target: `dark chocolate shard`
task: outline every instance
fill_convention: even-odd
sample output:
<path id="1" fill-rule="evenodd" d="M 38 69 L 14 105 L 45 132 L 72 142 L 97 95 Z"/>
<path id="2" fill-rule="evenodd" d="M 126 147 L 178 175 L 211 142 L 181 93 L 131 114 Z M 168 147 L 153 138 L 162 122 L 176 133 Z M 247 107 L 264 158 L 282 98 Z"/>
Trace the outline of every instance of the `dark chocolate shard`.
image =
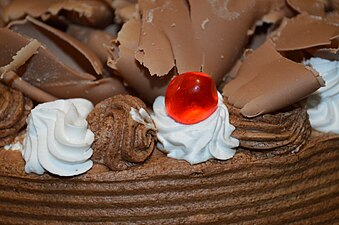
<path id="1" fill-rule="evenodd" d="M 254 117 L 259 115 L 276 111 L 299 101 L 315 91 L 320 87 L 324 85 L 322 78 L 313 70 L 299 63 L 294 62 L 280 55 L 276 50 L 271 40 L 268 40 L 259 48 L 245 58 L 243 63 L 240 68 L 235 79 L 226 84 L 223 90 L 224 94 L 228 99 L 229 103 L 241 109 L 241 113 L 247 117 Z"/>

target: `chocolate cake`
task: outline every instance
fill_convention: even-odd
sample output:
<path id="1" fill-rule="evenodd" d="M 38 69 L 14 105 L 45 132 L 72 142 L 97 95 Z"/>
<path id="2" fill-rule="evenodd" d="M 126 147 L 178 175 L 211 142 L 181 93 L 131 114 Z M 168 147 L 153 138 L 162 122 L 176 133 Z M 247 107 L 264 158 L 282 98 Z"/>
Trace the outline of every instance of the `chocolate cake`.
<path id="1" fill-rule="evenodd" d="M 263 0 L 198 0 L 120 0 L 42 1 L 0 0 L 0 224 L 336 224 L 339 220 L 339 9 L 337 1 Z"/>

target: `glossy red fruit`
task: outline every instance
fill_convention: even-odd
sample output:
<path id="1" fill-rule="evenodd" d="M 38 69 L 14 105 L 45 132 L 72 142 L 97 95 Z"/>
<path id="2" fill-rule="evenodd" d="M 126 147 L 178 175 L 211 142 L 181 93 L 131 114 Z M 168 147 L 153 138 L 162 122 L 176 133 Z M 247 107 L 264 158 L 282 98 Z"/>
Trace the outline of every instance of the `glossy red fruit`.
<path id="1" fill-rule="evenodd" d="M 176 76 L 170 83 L 167 89 L 165 97 L 165 102 L 167 114 L 171 117 L 177 122 L 184 124 L 192 124 L 197 123 L 207 118 L 216 110 L 218 102 L 218 95 L 216 87 L 214 82 L 212 78 L 208 75 L 204 73 L 198 72 L 189 72 Z"/>

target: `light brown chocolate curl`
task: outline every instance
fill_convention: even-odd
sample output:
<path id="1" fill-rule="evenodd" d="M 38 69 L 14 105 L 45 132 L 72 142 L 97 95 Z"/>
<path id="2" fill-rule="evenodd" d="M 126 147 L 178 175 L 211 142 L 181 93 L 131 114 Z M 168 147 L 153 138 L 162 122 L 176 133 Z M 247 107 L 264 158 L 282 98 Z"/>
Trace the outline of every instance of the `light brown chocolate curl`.
<path id="1" fill-rule="evenodd" d="M 53 0 L 32 0 L 28 1 L 24 0 L 14 0 L 5 7 L 3 16 L 5 21 L 8 22 L 14 20 L 21 19 L 28 15 L 36 18 L 41 17 L 44 21 L 52 17 L 59 16 L 68 20 L 73 23 L 81 24 L 86 25 L 97 27 L 104 27 L 112 23 L 113 19 L 113 11 L 109 5 L 105 2 L 100 0 L 61 0 L 57 1 Z"/>
<path id="2" fill-rule="evenodd" d="M 299 102 L 280 111 L 278 113 L 261 115 L 254 118 L 247 118 L 242 116 L 239 109 L 231 105 L 225 99 L 225 104 L 226 104 L 230 114 L 230 123 L 234 125 L 236 128 L 232 135 L 240 141 L 239 147 L 243 149 L 249 150 L 250 153 L 260 157 L 271 157 L 275 155 L 279 155 L 298 151 L 309 139 L 311 132 L 311 127 L 308 118 L 305 106 L 305 102 Z"/>
<path id="3" fill-rule="evenodd" d="M 325 10 L 329 5 L 329 1 L 325 0 L 287 0 L 287 3 L 295 10 L 300 13 L 308 13 L 312 15 L 323 16 L 325 16 Z"/>
<path id="4" fill-rule="evenodd" d="M 243 50 L 253 27 L 268 13 L 280 10 L 280 1 L 235 0 L 225 1 L 203 1 L 187 0 L 169 1 L 163 0 L 157 1 L 143 0 L 138 2 L 142 19 L 133 19 L 125 23 L 118 35 L 117 41 L 113 43 L 113 52 L 109 64 L 115 70 L 148 102 L 152 102 L 157 95 L 164 95 L 166 87 L 170 79 L 156 78 L 169 74 L 191 71 L 202 71 L 211 75 L 218 84 L 222 78 L 231 68 Z M 144 77 L 156 75 L 152 82 Z M 133 82 L 134 79 L 141 82 Z"/>
<path id="5" fill-rule="evenodd" d="M 73 37 L 82 42 L 94 52 L 96 53 L 100 60 L 105 65 L 109 56 L 109 48 L 111 41 L 115 36 L 103 30 L 95 29 L 87 27 L 75 25 L 70 25 L 67 30 L 67 34 L 71 35 Z"/>
<path id="6" fill-rule="evenodd" d="M 259 48 L 245 58 L 237 73 L 236 78 L 225 85 L 223 89 L 224 96 L 228 98 L 229 103 L 240 109 L 240 112 L 247 117 L 254 117 L 262 114 L 274 112 L 299 101 L 315 91 L 320 87 L 324 85 L 322 78 L 314 71 L 299 63 L 296 63 L 282 56 L 276 51 L 272 42 L 268 40 Z"/>
<path id="7" fill-rule="evenodd" d="M 22 59 L 21 65 L 15 72 L 27 83 L 34 86 L 49 95 L 59 98 L 67 98 L 80 97 L 88 99 L 95 103 L 113 95 L 121 93 L 126 93 L 126 89 L 118 78 L 110 77 L 98 79 L 86 71 L 95 71 L 87 68 L 92 65 L 102 65 L 100 61 L 94 53 L 87 48 L 81 48 L 80 51 L 78 47 L 84 45 L 68 36 L 67 38 L 58 38 L 67 34 L 61 33 L 56 33 L 49 28 L 44 29 L 47 25 L 40 26 L 40 22 L 30 18 L 27 24 L 16 23 L 12 24 L 12 28 L 22 31 L 26 35 L 35 35 L 44 46 L 48 43 L 47 47 L 40 47 L 38 50 L 32 49 L 29 60 L 21 56 L 20 50 L 32 42 L 29 38 L 5 28 L 0 29 L 0 67 L 4 67 L 12 62 L 15 55 L 17 59 Z M 36 95 L 31 98 L 39 102 L 40 96 Z M 63 57 L 64 62 L 59 59 L 60 53 Z M 79 67 L 79 61 L 83 63 Z M 25 50 L 24 54 L 29 54 Z M 67 41 L 72 39 L 71 43 Z M 41 32 L 33 32 L 37 30 Z M 75 62 L 70 65 L 70 62 Z M 80 56 L 83 54 L 87 56 Z"/>
<path id="8" fill-rule="evenodd" d="M 13 142 L 13 141 L 18 134 L 21 129 L 26 125 L 26 119 L 31 110 L 33 106 L 32 101 L 28 98 L 23 96 L 21 92 L 11 88 L 9 88 L 4 85 L 0 83 L 0 147 L 4 146 Z"/>
<path id="9" fill-rule="evenodd" d="M 10 29 L 28 37 L 37 39 L 41 43 L 46 47 L 53 52 L 53 55 L 65 64 L 78 71 L 90 73 L 97 75 L 99 78 L 103 71 L 103 66 L 100 60 L 96 54 L 89 48 L 83 43 L 61 31 L 53 27 L 39 21 L 31 17 L 26 17 L 25 20 L 11 22 L 8 26 Z"/>
<path id="10" fill-rule="evenodd" d="M 117 95 L 103 101 L 96 105 L 93 111 L 89 114 L 87 119 L 89 124 L 89 128 L 95 133 L 95 139 L 92 147 L 94 152 L 92 158 L 94 162 L 106 165 L 108 167 L 112 170 L 123 170 L 129 167 L 143 162 L 149 158 L 155 147 L 155 137 L 156 137 L 154 125 L 152 121 L 144 121 L 145 123 L 139 121 L 132 117 L 131 111 L 137 112 L 141 109 L 146 109 L 146 105 L 139 99 L 135 97 L 127 95 Z"/>
<path id="11" fill-rule="evenodd" d="M 272 38 L 273 42 L 274 40 L 275 48 L 279 51 L 289 51 L 309 48 L 316 47 L 334 47 L 330 45 L 336 43 L 336 48 L 339 48 L 338 43 L 336 40 L 339 36 L 339 25 L 332 24 L 328 21 L 320 17 L 317 17 L 305 14 L 301 14 L 291 19 L 286 19 Z"/>
<path id="12" fill-rule="evenodd" d="M 8 73 L 3 74 L 2 81 L 8 86 L 21 91 L 24 95 L 34 100 L 39 103 L 48 102 L 52 101 L 57 100 L 57 98 L 33 86 L 27 82 L 21 79 L 15 72 L 11 71 L 7 72 Z"/>

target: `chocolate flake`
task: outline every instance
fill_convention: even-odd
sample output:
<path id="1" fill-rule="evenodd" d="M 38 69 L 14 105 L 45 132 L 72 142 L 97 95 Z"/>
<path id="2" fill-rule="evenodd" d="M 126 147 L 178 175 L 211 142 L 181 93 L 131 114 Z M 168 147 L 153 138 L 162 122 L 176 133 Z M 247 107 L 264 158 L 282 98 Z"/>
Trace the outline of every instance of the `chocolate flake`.
<path id="1" fill-rule="evenodd" d="M 147 126 L 147 124 L 141 123 L 132 118 L 129 111 L 134 110 L 146 109 L 146 105 L 139 99 L 135 97 L 127 95 L 117 95 L 103 101 L 96 105 L 93 111 L 89 114 L 87 119 L 89 124 L 90 129 L 94 132 L 95 136 L 94 142 L 92 146 L 93 151 L 92 161 L 103 164 L 113 170 L 123 170 L 135 165 L 142 163 L 150 157 L 155 147 L 155 140 L 156 136 L 154 126 Z"/>
<path id="2" fill-rule="evenodd" d="M 241 113 L 247 117 L 254 117 L 259 115 L 276 111 L 299 101 L 315 91 L 320 87 L 324 85 L 322 78 L 314 71 L 299 63 L 294 62 L 280 55 L 276 50 L 271 40 L 268 40 L 259 48 L 245 58 L 243 63 L 240 68 L 235 79 L 226 84 L 223 89 L 224 96 L 228 98 L 229 103 L 241 109 Z"/>

